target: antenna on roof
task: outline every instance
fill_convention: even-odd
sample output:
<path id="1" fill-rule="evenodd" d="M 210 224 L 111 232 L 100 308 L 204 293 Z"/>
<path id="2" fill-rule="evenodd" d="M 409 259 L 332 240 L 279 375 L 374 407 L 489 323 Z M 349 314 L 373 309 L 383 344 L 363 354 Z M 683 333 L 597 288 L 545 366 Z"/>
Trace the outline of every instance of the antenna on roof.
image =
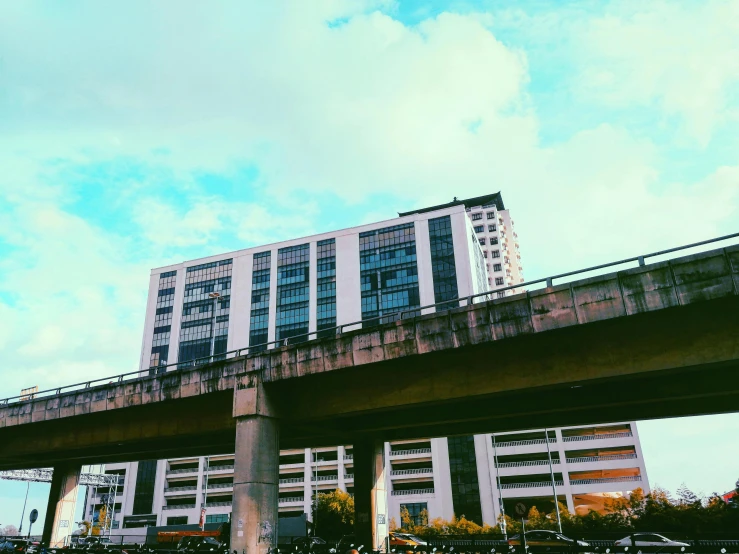
<path id="1" fill-rule="evenodd" d="M 453 200 L 455 203 L 457 201 L 457 197 L 455 196 Z"/>

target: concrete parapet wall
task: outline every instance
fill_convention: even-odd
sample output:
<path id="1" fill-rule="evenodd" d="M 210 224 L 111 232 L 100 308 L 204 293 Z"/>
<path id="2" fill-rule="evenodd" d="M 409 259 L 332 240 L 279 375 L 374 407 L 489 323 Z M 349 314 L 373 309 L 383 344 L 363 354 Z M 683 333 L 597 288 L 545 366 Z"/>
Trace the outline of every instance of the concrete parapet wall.
<path id="1" fill-rule="evenodd" d="M 52 396 L 0 406 L 0 428 L 16 426 L 169 401 L 236 389 L 249 389 L 249 375 L 258 374 L 263 382 L 272 383 L 361 366 L 461 348 L 607 320 L 640 315 L 658 310 L 677 309 L 687 305 L 739 295 L 739 245 L 554 286 L 548 288 L 365 329 L 356 330 L 333 337 L 275 349 L 249 356 L 229 359 L 196 369 L 175 371 L 83 389 Z M 234 410 L 239 411 L 254 401 L 241 394 L 242 400 L 235 401 Z"/>

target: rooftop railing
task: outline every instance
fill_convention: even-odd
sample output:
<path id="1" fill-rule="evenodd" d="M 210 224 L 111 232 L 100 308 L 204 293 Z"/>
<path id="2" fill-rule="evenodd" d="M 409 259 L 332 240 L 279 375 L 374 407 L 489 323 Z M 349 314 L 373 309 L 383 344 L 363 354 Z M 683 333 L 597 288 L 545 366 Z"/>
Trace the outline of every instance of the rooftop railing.
<path id="1" fill-rule="evenodd" d="M 113 376 L 90 380 L 84 382 L 48 389 L 30 394 L 16 395 L 0 400 L 0 405 L 29 401 L 45 397 L 59 395 L 63 392 L 77 392 L 95 387 L 124 382 L 150 376 L 167 373 L 169 368 L 176 370 L 194 369 L 204 365 L 234 357 L 256 354 L 272 349 L 340 335 L 345 332 L 374 327 L 411 318 L 415 318 L 438 308 L 445 310 L 500 298 L 499 294 L 506 292 L 542 284 L 550 288 L 556 280 L 635 262 L 640 266 L 646 265 L 646 259 L 739 237 L 739 232 L 699 242 L 619 260 L 503 287 L 497 289 L 447 301 L 416 307 L 340 325 L 334 327 L 255 345 L 251 345 L 234 350 L 195 359 L 150 367 Z"/>
<path id="2" fill-rule="evenodd" d="M 500 485 L 500 489 L 512 489 L 535 488 L 552 487 L 552 481 L 551 480 L 547 481 L 543 481 L 522 483 L 504 483 Z M 559 480 L 555 480 L 554 484 L 557 486 L 562 486 L 564 485 L 563 481 Z"/>
<path id="3" fill-rule="evenodd" d="M 573 442 L 593 440 L 615 439 L 620 438 L 628 438 L 633 436 L 633 434 L 630 430 L 625 432 L 605 433 L 589 435 L 585 435 L 569 436 L 563 437 L 563 442 Z"/>

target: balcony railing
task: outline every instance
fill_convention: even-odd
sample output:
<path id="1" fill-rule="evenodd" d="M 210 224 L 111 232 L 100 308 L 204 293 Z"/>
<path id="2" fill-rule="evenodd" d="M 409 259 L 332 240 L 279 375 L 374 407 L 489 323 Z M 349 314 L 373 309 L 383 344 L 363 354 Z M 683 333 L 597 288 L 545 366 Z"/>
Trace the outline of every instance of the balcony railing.
<path id="1" fill-rule="evenodd" d="M 543 481 L 523 483 L 506 483 L 500 485 L 501 489 L 512 489 L 533 488 L 537 488 L 552 487 L 552 480 L 548 481 Z M 555 480 L 555 486 L 562 486 L 564 485 L 563 481 L 559 480 Z"/>
<path id="2" fill-rule="evenodd" d="M 220 489 L 229 488 L 233 487 L 233 483 L 219 483 L 213 484 L 209 483 L 208 482 L 207 487 L 208 490 L 213 489 Z M 206 490 L 206 484 L 204 483 L 202 488 Z"/>
<path id="3" fill-rule="evenodd" d="M 590 435 L 585 435 L 569 436 L 563 437 L 563 442 L 572 442 L 592 440 L 614 439 L 619 438 L 625 438 L 632 437 L 634 433 L 630 432 L 606 433 Z"/>
<path id="4" fill-rule="evenodd" d="M 207 469 L 208 473 L 212 472 L 226 470 L 231 470 L 235 469 L 233 464 L 228 465 L 209 466 Z"/>
<path id="5" fill-rule="evenodd" d="M 162 507 L 163 510 L 186 509 L 191 509 L 195 508 L 195 504 L 169 504 Z"/>
<path id="6" fill-rule="evenodd" d="M 164 488 L 164 492 L 175 492 L 188 491 L 192 491 L 196 490 L 197 486 L 196 485 L 192 485 L 190 486 L 182 486 L 166 487 Z"/>
<path id="7" fill-rule="evenodd" d="M 319 481 L 317 482 L 326 481 L 334 481 L 338 480 L 338 475 L 321 475 L 317 476 L 313 475 L 311 479 L 313 481 Z"/>
<path id="8" fill-rule="evenodd" d="M 354 478 L 354 474 L 345 474 L 344 477 L 345 480 L 353 480 Z"/>
<path id="9" fill-rule="evenodd" d="M 427 454 L 431 454 L 432 450 L 431 448 L 418 448 L 416 449 L 403 450 L 391 451 L 390 453 L 390 457 L 397 457 L 409 455 Z"/>
<path id="10" fill-rule="evenodd" d="M 581 485 L 602 484 L 607 483 L 630 482 L 639 482 L 643 480 L 640 474 L 635 476 L 627 476 L 607 478 L 583 479 L 571 479 L 570 484 L 574 486 L 575 485 Z"/>
<path id="11" fill-rule="evenodd" d="M 500 463 L 496 464 L 497 469 L 498 468 L 527 467 L 532 466 L 540 466 L 549 465 L 549 460 L 535 460 L 531 461 L 509 462 Z M 559 465 L 560 461 L 556 459 L 552 459 L 552 465 Z"/>
<path id="12" fill-rule="evenodd" d="M 566 459 L 567 463 L 579 463 L 596 462 L 614 460 L 621 460 L 636 459 L 638 455 L 634 454 L 624 454 L 622 455 L 610 455 L 587 457 L 575 457 Z"/>
<path id="13" fill-rule="evenodd" d="M 398 490 L 393 490 L 392 493 L 393 496 L 419 495 L 434 494 L 435 490 L 436 489 L 431 488 L 427 489 L 420 489 Z"/>
<path id="14" fill-rule="evenodd" d="M 281 484 L 304 483 L 304 477 L 296 477 L 294 478 L 285 478 L 279 479 L 279 484 Z"/>
<path id="15" fill-rule="evenodd" d="M 391 476 L 417 475 L 424 474 L 428 474 L 433 473 L 433 468 L 414 468 L 416 469 L 398 470 L 391 470 Z"/>
<path id="16" fill-rule="evenodd" d="M 209 502 L 205 503 L 205 508 L 212 507 L 217 507 L 230 506 L 232 505 L 232 501 L 221 501 L 219 502 Z"/>
<path id="17" fill-rule="evenodd" d="M 347 461 L 353 460 L 353 454 L 345 454 L 343 457 L 344 460 Z"/>
<path id="18" fill-rule="evenodd" d="M 279 499 L 278 503 L 281 504 L 300 503 L 304 502 L 304 498 L 303 496 L 297 497 L 298 496 L 294 497 L 287 497 L 279 498 Z"/>
<path id="19" fill-rule="evenodd" d="M 194 468 L 182 468 L 170 469 L 167 471 L 167 475 L 172 475 L 188 473 L 198 473 L 200 468 L 196 467 Z"/>
<path id="20" fill-rule="evenodd" d="M 496 448 L 501 448 L 519 446 L 526 446 L 531 445 L 546 444 L 546 439 L 542 438 L 540 439 L 535 439 L 516 441 L 497 442 L 497 440 L 495 444 Z M 549 443 L 552 444 L 558 443 L 556 438 L 549 438 Z"/>

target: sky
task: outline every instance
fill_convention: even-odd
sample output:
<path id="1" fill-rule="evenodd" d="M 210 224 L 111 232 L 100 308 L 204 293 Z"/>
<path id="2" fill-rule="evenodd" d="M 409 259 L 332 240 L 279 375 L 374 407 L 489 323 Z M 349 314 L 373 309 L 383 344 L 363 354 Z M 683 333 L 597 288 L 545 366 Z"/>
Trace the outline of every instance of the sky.
<path id="1" fill-rule="evenodd" d="M 26 385 L 44 388 L 138 369 L 149 269 L 206 255 L 391 218 L 399 211 L 499 191 L 515 220 L 526 278 L 535 278 L 739 231 L 739 0 L 663 1 L 425 0 L 197 1 L 30 0 L 0 3 L 0 397 L 15 395 Z M 730 489 L 739 476 L 738 415 L 644 422 L 639 425 L 650 482 L 674 490 L 682 483 L 707 494 Z M 0 525 L 18 519 L 26 485 L 0 481 Z M 32 486 L 33 507 L 41 507 L 44 485 Z"/>

